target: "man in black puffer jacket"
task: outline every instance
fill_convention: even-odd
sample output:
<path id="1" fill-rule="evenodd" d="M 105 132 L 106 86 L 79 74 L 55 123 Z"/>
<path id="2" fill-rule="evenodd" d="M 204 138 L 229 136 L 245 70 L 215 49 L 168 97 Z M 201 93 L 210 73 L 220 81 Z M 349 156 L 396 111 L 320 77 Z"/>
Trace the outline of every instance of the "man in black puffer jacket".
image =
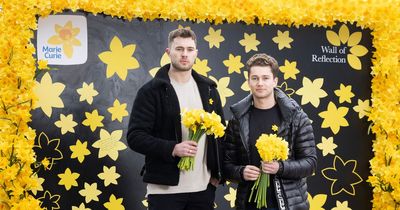
<path id="1" fill-rule="evenodd" d="M 311 176 L 316 169 L 317 160 L 313 130 L 310 120 L 298 104 L 281 90 L 276 88 L 279 66 L 275 59 L 265 54 L 256 54 L 247 62 L 248 78 L 248 83 L 252 93 L 241 101 L 231 106 L 233 117 L 229 122 L 224 141 L 225 150 L 223 171 L 227 179 L 238 183 L 236 202 L 236 209 L 241 210 L 257 209 L 255 203 L 248 199 L 254 182 L 262 172 L 270 174 L 271 183 L 267 190 L 267 208 L 262 209 L 275 209 L 306 210 L 310 208 L 307 198 L 307 186 L 306 177 Z M 284 161 L 262 162 L 254 143 L 262 133 L 276 133 L 289 143 L 289 154 L 288 159 Z M 273 127 L 278 128 L 277 132 Z"/>

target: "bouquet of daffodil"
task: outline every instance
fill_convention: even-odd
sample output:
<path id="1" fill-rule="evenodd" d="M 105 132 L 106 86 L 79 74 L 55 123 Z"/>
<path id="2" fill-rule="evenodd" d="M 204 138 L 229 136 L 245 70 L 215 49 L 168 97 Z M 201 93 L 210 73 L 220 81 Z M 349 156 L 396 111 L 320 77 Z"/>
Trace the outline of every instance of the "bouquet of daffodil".
<path id="1" fill-rule="evenodd" d="M 280 137 L 275 134 L 262 134 L 257 140 L 255 145 L 262 160 L 268 162 L 275 160 L 286 160 L 288 157 L 288 143 Z M 257 203 L 257 208 L 267 207 L 266 197 L 267 191 L 268 186 L 269 188 L 270 182 L 270 175 L 262 172 L 261 174 L 255 182 L 251 190 L 251 193 L 249 198 L 249 202 L 251 202 L 253 196 L 254 190 L 256 193 L 253 201 Z"/>
<path id="2" fill-rule="evenodd" d="M 210 113 L 205 111 L 201 109 L 194 109 L 187 111 L 183 111 L 181 114 L 182 120 L 182 124 L 189 129 L 189 135 L 188 139 L 192 141 L 198 142 L 202 135 L 206 134 L 215 136 L 215 138 L 222 137 L 224 134 L 225 127 L 221 122 L 221 117 L 214 112 Z M 178 164 L 178 168 L 181 170 L 193 170 L 194 166 L 194 157 L 182 157 Z"/>

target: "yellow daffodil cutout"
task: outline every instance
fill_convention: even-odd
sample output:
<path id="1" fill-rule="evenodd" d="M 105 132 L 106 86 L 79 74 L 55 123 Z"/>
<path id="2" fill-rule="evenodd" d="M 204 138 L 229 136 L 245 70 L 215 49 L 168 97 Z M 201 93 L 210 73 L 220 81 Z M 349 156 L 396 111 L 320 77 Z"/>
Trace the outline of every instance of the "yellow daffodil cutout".
<path id="1" fill-rule="evenodd" d="M 352 209 L 348 207 L 348 201 L 340 202 L 341 201 L 336 201 L 336 207 L 335 207 L 330 210 L 352 210 Z"/>
<path id="2" fill-rule="evenodd" d="M 105 206 L 107 210 L 125 210 L 124 206 L 122 205 L 123 199 L 124 198 L 118 198 L 118 200 L 114 194 L 112 194 L 109 199 L 109 202 L 104 203 L 104 208 Z"/>
<path id="3" fill-rule="evenodd" d="M 101 191 L 97 189 L 97 183 L 90 184 L 85 182 L 84 185 L 84 189 L 80 190 L 79 193 L 81 196 L 85 197 L 85 202 L 88 203 L 92 201 L 99 201 L 99 200 L 98 196 L 102 193 Z"/>
<path id="4" fill-rule="evenodd" d="M 328 106 L 326 111 L 320 112 L 319 115 L 323 120 L 321 127 L 324 128 L 330 128 L 334 134 L 338 133 L 340 129 L 340 127 L 345 127 L 349 126 L 348 122 L 345 117 L 348 112 L 348 108 L 346 107 L 336 107 L 336 106 L 333 102 L 329 102 Z"/>
<path id="5" fill-rule="evenodd" d="M 216 202 L 214 202 L 213 207 L 214 209 L 218 208 L 218 206 Z"/>
<path id="6" fill-rule="evenodd" d="M 225 200 L 226 200 L 230 203 L 230 207 L 233 208 L 235 207 L 236 195 L 237 192 L 235 191 L 237 190 L 231 187 L 229 187 L 229 193 L 224 196 Z"/>
<path id="7" fill-rule="evenodd" d="M 331 45 L 337 46 L 341 46 L 341 44 L 347 44 L 347 47 L 350 47 L 349 52 L 351 52 L 347 54 L 347 60 L 349 64 L 353 69 L 357 70 L 361 70 L 362 68 L 362 64 L 359 58 L 367 54 L 369 50 L 365 47 L 359 44 L 362 38 L 362 33 L 360 32 L 355 32 L 351 34 L 350 33 L 348 28 L 344 23 L 340 28 L 338 33 L 335 32 L 331 30 L 327 30 L 326 32 L 326 36 Z"/>
<path id="8" fill-rule="evenodd" d="M 355 196 L 356 192 L 354 186 L 362 182 L 363 180 L 358 173 L 355 172 L 357 165 L 357 161 L 353 160 L 343 161 L 339 156 L 335 156 L 332 167 L 325 168 L 321 172 L 324 177 L 329 180 L 333 181 L 331 185 L 331 194 L 336 195 L 342 192 Z"/>
<path id="9" fill-rule="evenodd" d="M 178 27 L 178 29 L 184 29 L 182 28 L 186 29 L 189 29 L 190 31 L 191 27 L 189 26 L 183 26 L 179 24 Z"/>
<path id="10" fill-rule="evenodd" d="M 228 73 L 231 74 L 234 72 L 241 74 L 240 73 L 240 69 L 245 66 L 244 65 L 241 61 L 241 57 L 240 55 L 236 56 L 232 55 L 234 54 L 229 54 L 229 58 L 228 60 L 224 60 L 223 63 L 227 68 L 228 66 Z"/>
<path id="11" fill-rule="evenodd" d="M 99 115 L 99 114 L 97 110 L 92 111 L 92 113 L 86 112 L 85 113 L 86 118 L 82 123 L 83 125 L 88 126 L 90 127 L 91 131 L 95 131 L 97 127 L 102 127 L 105 125 L 102 122 L 102 121 L 104 118 L 104 116 Z"/>
<path id="12" fill-rule="evenodd" d="M 281 89 L 283 91 L 290 97 L 295 93 L 295 90 L 292 88 L 288 87 L 288 85 L 286 81 L 283 82 L 279 85 L 276 86 Z"/>
<path id="13" fill-rule="evenodd" d="M 214 101 L 212 101 L 214 100 L 210 98 L 209 100 L 209 104 L 212 105 Z"/>
<path id="14" fill-rule="evenodd" d="M 296 78 L 296 74 L 298 74 L 300 72 L 298 68 L 297 70 L 297 66 L 296 68 L 297 62 L 295 61 L 291 62 L 285 59 L 285 63 L 284 65 L 279 67 L 280 71 L 284 74 L 284 79 L 286 80 L 290 78 L 294 79 L 294 80 L 298 79 Z"/>
<path id="15" fill-rule="evenodd" d="M 75 37 L 79 34 L 80 30 L 79 28 L 73 28 L 72 23 L 73 22 L 69 21 L 63 26 L 61 26 L 57 24 L 55 25 L 55 29 L 56 35 L 53 36 L 49 38 L 48 43 L 54 45 L 62 45 L 63 49 L 63 51 L 68 58 L 71 58 L 73 55 L 73 47 L 76 46 L 81 46 L 81 42 L 77 39 Z"/>
<path id="16" fill-rule="evenodd" d="M 75 133 L 74 127 L 78 125 L 77 124 L 73 119 L 73 114 L 70 114 L 66 116 L 64 114 L 60 114 L 60 120 L 55 122 L 55 125 L 60 128 L 61 128 L 61 134 L 64 134 L 68 132 Z"/>
<path id="17" fill-rule="evenodd" d="M 197 59 L 196 57 L 195 62 L 192 68 L 199 74 L 204 76 L 207 77 L 207 74 L 210 70 L 211 72 L 211 68 L 208 65 L 208 60 L 206 59 L 200 60 L 198 57 Z"/>
<path id="18" fill-rule="evenodd" d="M 82 163 L 87 155 L 91 154 L 90 150 L 87 149 L 87 141 L 86 141 L 82 143 L 78 138 L 75 145 L 73 145 L 69 146 L 70 149 L 72 153 L 71 155 L 71 159 L 77 158 L 80 163 Z"/>
<path id="19" fill-rule="evenodd" d="M 323 208 L 323 204 L 324 206 L 327 199 L 327 195 L 325 194 L 318 194 L 313 197 L 309 194 L 308 195 L 308 200 L 310 204 L 310 210 L 325 210 L 325 208 Z"/>
<path id="20" fill-rule="evenodd" d="M 258 49 L 257 47 L 260 43 L 261 42 L 256 39 L 256 33 L 254 33 L 250 35 L 246 33 L 244 33 L 244 39 L 240 40 L 239 42 L 244 48 L 245 46 L 245 52 L 247 53 L 251 51 L 251 50 L 258 51 Z"/>
<path id="21" fill-rule="evenodd" d="M 135 44 L 126 45 L 125 48 L 122 44 L 121 40 L 115 35 L 110 44 L 110 51 L 106 51 L 99 54 L 98 56 L 103 63 L 107 64 L 106 74 L 106 77 L 109 78 L 116 73 L 120 78 L 120 79 L 125 80 L 127 76 L 127 71 L 139 68 L 139 63 L 136 58 L 132 56 L 136 48 Z"/>
<path id="22" fill-rule="evenodd" d="M 36 195 L 38 191 L 43 191 L 43 184 L 45 180 L 44 178 L 38 177 L 37 173 L 35 173 L 32 175 L 35 181 L 37 182 L 35 186 L 31 188 L 31 192 L 35 195 Z"/>
<path id="23" fill-rule="evenodd" d="M 324 78 L 318 78 L 313 81 L 306 77 L 303 77 L 303 87 L 302 87 L 296 91 L 296 94 L 302 96 L 301 104 L 303 105 L 309 103 L 311 103 L 314 107 L 318 108 L 320 101 L 320 99 L 326 97 L 327 93 L 322 89 L 323 81 L 324 83 Z"/>
<path id="24" fill-rule="evenodd" d="M 337 95 L 339 98 L 339 103 L 341 103 L 346 102 L 351 103 L 351 98 L 355 96 L 352 92 L 352 86 L 350 85 L 346 86 L 341 83 L 340 85 L 340 89 L 334 91 L 335 95 Z"/>
<path id="25" fill-rule="evenodd" d="M 317 143 L 317 148 L 321 150 L 322 150 L 323 157 L 329 154 L 330 154 L 334 155 L 335 153 L 334 149 L 338 147 L 337 146 L 333 141 L 333 137 L 325 138 L 327 137 L 322 136 L 322 142 L 318 144 Z"/>
<path id="26" fill-rule="evenodd" d="M 243 71 L 243 75 L 245 78 L 245 80 L 241 86 L 241 89 L 244 91 L 250 91 L 250 87 L 248 85 L 248 71 Z"/>
<path id="27" fill-rule="evenodd" d="M 50 140 L 47 135 L 43 132 L 41 132 L 38 137 L 37 141 L 37 145 L 34 145 L 33 148 L 35 151 L 40 150 L 39 152 L 36 152 L 37 157 L 35 158 L 39 161 L 46 159 L 49 161 L 49 165 L 47 167 L 50 171 L 54 164 L 55 160 L 60 160 L 64 157 L 62 153 L 59 149 L 60 139 L 52 139 Z"/>
<path id="28" fill-rule="evenodd" d="M 60 204 L 59 206 L 58 202 L 61 196 L 57 194 L 52 195 L 49 191 L 46 190 L 43 196 L 37 199 L 40 201 L 40 204 L 43 209 L 45 207 L 47 209 L 60 209 Z"/>
<path id="29" fill-rule="evenodd" d="M 106 186 L 106 187 L 111 184 L 117 185 L 118 184 L 117 180 L 120 176 L 121 175 L 116 172 L 116 168 L 117 167 L 113 166 L 109 168 L 107 166 L 103 166 L 103 172 L 98 174 L 98 177 L 102 180 L 104 181 L 104 186 Z"/>
<path id="30" fill-rule="evenodd" d="M 123 117 L 129 116 L 128 115 L 128 113 L 126 109 L 127 104 L 126 103 L 120 104 L 119 100 L 117 99 L 116 99 L 113 104 L 113 106 L 107 109 L 111 114 L 111 120 L 113 121 L 117 119 L 120 122 L 122 122 Z"/>
<path id="31" fill-rule="evenodd" d="M 215 30 L 211 27 L 210 27 L 208 31 L 208 35 L 205 36 L 204 39 L 205 40 L 209 43 L 209 47 L 210 49 L 215 46 L 217 48 L 221 47 L 220 46 L 220 43 L 224 41 L 225 40 L 223 36 L 221 34 L 221 29 Z"/>
<path id="32" fill-rule="evenodd" d="M 100 132 L 100 139 L 95 142 L 94 142 L 92 146 L 99 149 L 99 151 L 98 158 L 102 158 L 106 156 L 109 156 L 112 160 L 116 161 L 118 158 L 118 152 L 127 148 L 125 144 L 121 141 L 122 135 L 122 130 L 116 130 L 111 133 L 111 134 L 107 131 L 105 129 L 101 129 Z"/>
<path id="33" fill-rule="evenodd" d="M 368 99 L 363 101 L 363 100 L 358 99 L 358 105 L 354 106 L 353 109 L 354 111 L 358 112 L 359 116 L 360 119 L 364 117 L 365 116 L 366 116 L 371 112 L 371 108 L 369 104 L 370 103 Z"/>
<path id="34" fill-rule="evenodd" d="M 274 124 L 274 126 L 273 124 L 271 129 L 273 130 L 271 131 L 277 132 L 278 130 L 278 126 Z"/>
<path id="35" fill-rule="evenodd" d="M 222 77 L 222 78 L 218 80 L 212 76 L 209 76 L 210 79 L 214 81 L 217 85 L 217 89 L 220 95 L 222 108 L 224 106 L 226 102 L 226 98 L 230 97 L 234 95 L 233 91 L 229 88 L 228 87 L 228 86 L 230 82 L 230 78 L 228 77 Z"/>
<path id="36" fill-rule="evenodd" d="M 167 53 L 165 52 L 161 58 L 160 61 L 160 66 L 153 68 L 149 70 L 149 74 L 153 77 L 155 76 L 157 72 L 160 68 L 161 65 L 161 67 L 171 62 L 169 57 Z"/>
<path id="37" fill-rule="evenodd" d="M 58 176 L 60 179 L 61 180 L 57 183 L 60 185 L 63 185 L 67 191 L 71 189 L 72 186 L 78 186 L 78 184 L 76 180 L 80 175 L 79 173 L 70 172 L 72 171 L 68 168 L 67 168 L 64 173 L 58 174 Z"/>
<path id="38" fill-rule="evenodd" d="M 61 83 L 53 83 L 49 73 L 47 71 L 42 77 L 40 82 L 35 81 L 35 85 L 33 90 L 38 99 L 34 105 L 34 109 L 38 108 L 40 107 L 45 114 L 49 117 L 51 117 L 52 112 L 52 108 L 64 108 L 64 104 L 60 96 L 65 88 L 65 85 Z"/>
<path id="39" fill-rule="evenodd" d="M 92 210 L 90 208 L 86 208 L 84 204 L 85 203 L 82 203 L 78 206 L 80 207 L 72 206 L 72 210 Z"/>
<path id="40" fill-rule="evenodd" d="M 147 208 L 148 207 L 148 203 L 147 199 L 143 199 L 145 200 L 142 200 L 142 205 Z"/>
<path id="41" fill-rule="evenodd" d="M 277 36 L 272 39 L 274 43 L 278 44 L 278 49 L 281 50 L 286 47 L 287 48 L 291 48 L 291 47 L 290 43 L 294 40 L 289 36 L 289 31 L 287 31 L 281 32 L 279 29 L 277 32 Z"/>
<path id="42" fill-rule="evenodd" d="M 93 100 L 93 96 L 94 97 L 98 95 L 98 90 L 97 92 L 94 88 L 94 84 L 93 82 L 88 85 L 85 81 L 82 85 L 82 88 L 77 89 L 77 92 L 80 96 L 79 101 L 84 101 L 86 100 L 88 104 L 92 104 Z"/>

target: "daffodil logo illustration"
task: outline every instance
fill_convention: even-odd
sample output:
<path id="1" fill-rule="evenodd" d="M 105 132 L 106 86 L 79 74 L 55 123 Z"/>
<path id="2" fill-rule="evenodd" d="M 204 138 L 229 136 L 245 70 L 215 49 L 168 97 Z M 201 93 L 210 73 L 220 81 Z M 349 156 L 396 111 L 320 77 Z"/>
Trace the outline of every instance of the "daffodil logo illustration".
<path id="1" fill-rule="evenodd" d="M 57 24 L 55 25 L 55 29 L 56 35 L 53 36 L 49 38 L 48 43 L 54 45 L 60 45 L 62 44 L 65 55 L 70 59 L 73 55 L 73 46 L 81 46 L 81 42 L 76 38 L 75 38 L 80 32 L 80 28 L 73 28 L 72 23 L 73 22 L 69 21 L 63 26 L 61 26 Z"/>
<path id="2" fill-rule="evenodd" d="M 359 44 L 361 40 L 362 36 L 362 32 L 355 32 L 351 34 L 350 33 L 348 28 L 344 23 L 340 28 L 338 33 L 335 32 L 331 30 L 327 30 L 326 35 L 327 38 L 330 43 L 335 46 L 341 46 L 341 44 L 347 44 L 348 47 L 350 47 L 349 54 L 347 54 L 347 59 L 349 64 L 352 68 L 356 70 L 360 70 L 362 69 L 362 65 L 360 60 L 359 57 L 361 57 L 368 53 L 368 49 L 365 47 Z"/>

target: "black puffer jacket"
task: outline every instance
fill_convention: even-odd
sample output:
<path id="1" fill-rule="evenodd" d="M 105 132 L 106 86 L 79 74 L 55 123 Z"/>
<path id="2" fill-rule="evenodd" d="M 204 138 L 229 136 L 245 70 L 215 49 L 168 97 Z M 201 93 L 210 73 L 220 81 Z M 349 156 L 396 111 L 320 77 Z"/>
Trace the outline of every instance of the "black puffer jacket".
<path id="1" fill-rule="evenodd" d="M 317 159 L 313 131 L 310 120 L 297 103 L 278 88 L 274 88 L 275 98 L 278 104 L 283 117 L 282 123 L 279 127 L 278 136 L 283 137 L 289 144 L 289 156 L 288 160 L 280 162 L 280 168 L 274 179 L 275 191 L 279 209 L 302 210 L 309 210 L 309 203 L 307 199 L 307 188 L 306 177 L 311 175 L 316 169 Z M 224 141 L 225 152 L 223 170 L 225 177 L 229 180 L 239 182 L 237 191 L 236 206 L 238 210 L 245 209 L 246 198 L 247 194 L 251 188 L 250 184 L 242 179 L 240 172 L 242 168 L 250 163 L 250 158 L 248 141 L 249 133 L 249 111 L 253 101 L 252 95 L 250 95 L 230 107 L 234 117 L 229 122 Z"/>
<path id="2" fill-rule="evenodd" d="M 161 68 L 153 79 L 146 83 L 138 92 L 132 109 L 127 136 L 128 145 L 132 150 L 145 155 L 145 172 L 143 178 L 143 182 L 172 186 L 177 185 L 179 181 L 179 170 L 177 166 L 180 158 L 172 156 L 172 152 L 176 144 L 182 141 L 180 110 L 179 102 L 175 91 L 173 87 L 170 83 L 168 73 L 170 66 L 169 64 Z M 222 107 L 216 85 L 213 81 L 193 71 L 192 76 L 196 82 L 198 87 L 204 110 L 208 112 L 214 111 L 221 116 L 222 123 L 225 124 Z M 207 166 L 211 171 L 211 176 L 218 179 L 222 178 L 221 170 L 222 158 L 222 154 L 219 144 L 220 141 L 211 136 L 207 135 Z M 211 99 L 214 103 L 209 103 Z"/>

